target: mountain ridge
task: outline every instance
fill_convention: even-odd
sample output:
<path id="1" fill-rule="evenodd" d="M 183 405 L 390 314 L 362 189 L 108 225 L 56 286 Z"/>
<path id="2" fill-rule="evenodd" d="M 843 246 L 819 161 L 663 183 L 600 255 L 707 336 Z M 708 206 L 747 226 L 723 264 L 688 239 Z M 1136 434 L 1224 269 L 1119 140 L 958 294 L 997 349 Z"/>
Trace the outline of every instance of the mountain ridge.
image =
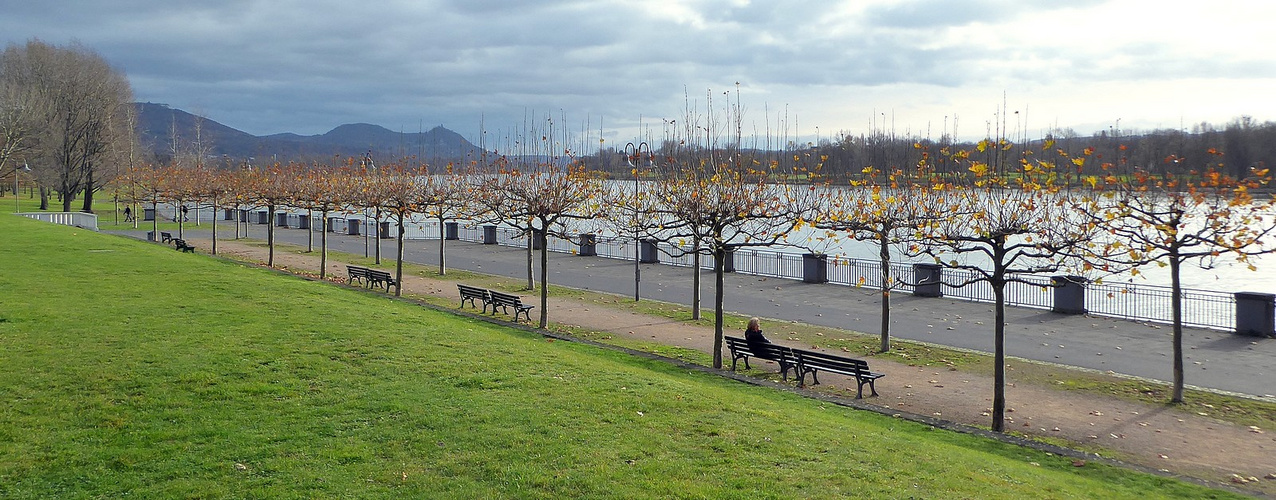
<path id="1" fill-rule="evenodd" d="M 414 156 L 431 163 L 462 160 L 478 156 L 481 151 L 461 135 L 440 125 L 425 132 L 413 133 L 396 132 L 379 125 L 364 123 L 342 124 L 323 134 L 303 135 L 287 132 L 257 136 L 233 128 L 210 119 L 159 103 L 140 102 L 133 104 L 137 110 L 137 127 L 142 146 L 161 162 L 168 162 L 175 153 L 186 155 L 201 148 L 207 156 L 233 161 L 260 161 L 267 158 L 277 162 L 300 161 L 325 161 L 337 157 L 362 157 L 370 154 L 375 159 L 395 159 Z"/>

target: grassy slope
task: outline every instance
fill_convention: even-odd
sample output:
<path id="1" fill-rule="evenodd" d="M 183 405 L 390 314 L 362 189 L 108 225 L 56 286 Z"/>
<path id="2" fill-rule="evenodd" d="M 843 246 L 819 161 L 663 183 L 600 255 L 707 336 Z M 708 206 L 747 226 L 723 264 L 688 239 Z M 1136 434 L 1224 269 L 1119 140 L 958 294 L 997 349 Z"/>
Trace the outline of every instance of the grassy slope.
<path id="1" fill-rule="evenodd" d="M 717 497 L 855 497 L 1102 498 L 1229 496 L 1183 483 L 1093 464 L 1078 468 L 1058 457 L 839 407 L 581 345 L 548 341 L 540 336 L 396 302 L 381 296 L 316 283 L 148 244 L 10 217 L 0 219 L 0 438 L 0 498 L 30 498 L 140 495 L 144 497 L 516 496 Z"/>

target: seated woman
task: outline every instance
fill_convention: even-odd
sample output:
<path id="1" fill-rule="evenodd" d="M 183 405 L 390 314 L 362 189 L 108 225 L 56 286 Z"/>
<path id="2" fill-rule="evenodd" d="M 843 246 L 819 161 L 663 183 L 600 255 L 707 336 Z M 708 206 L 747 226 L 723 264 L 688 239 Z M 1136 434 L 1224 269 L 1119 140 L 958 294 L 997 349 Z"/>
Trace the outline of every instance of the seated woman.
<path id="1" fill-rule="evenodd" d="M 754 317 L 749 320 L 744 336 L 746 342 L 750 344 L 759 344 L 772 343 L 763 334 L 760 325 L 760 321 L 758 317 Z"/>

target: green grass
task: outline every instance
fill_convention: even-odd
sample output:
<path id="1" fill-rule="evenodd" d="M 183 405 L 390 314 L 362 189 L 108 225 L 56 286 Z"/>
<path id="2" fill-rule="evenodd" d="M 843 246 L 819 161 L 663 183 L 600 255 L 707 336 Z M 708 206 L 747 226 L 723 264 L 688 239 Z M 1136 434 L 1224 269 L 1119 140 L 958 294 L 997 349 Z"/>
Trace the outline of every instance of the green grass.
<path id="1" fill-rule="evenodd" d="M 159 246 L 16 218 L 0 217 L 2 272 L 0 282 L 0 498 L 177 497 L 220 498 L 405 497 L 740 497 L 1123 498 L 1232 497 L 1229 493 L 1094 463 L 1079 468 L 1061 457 L 811 400 L 589 346 L 563 342 L 390 299 Z"/>
<path id="2" fill-rule="evenodd" d="M 1024 360 L 1014 360 L 1011 371 L 1015 383 L 1030 383 L 1155 405 L 1161 405 L 1193 414 L 1203 413 L 1224 421 L 1267 429 L 1276 428 L 1276 403 L 1194 389 L 1185 390 L 1185 405 L 1168 405 L 1170 386 L 1164 383 L 1140 380 Z M 886 359 L 914 366 L 940 367 L 969 373 L 988 374 L 992 372 L 991 355 L 893 338 L 891 352 L 879 353 L 880 340 L 878 335 L 788 321 L 772 323 L 772 332 L 780 339 L 847 352 L 859 357 Z M 709 328 L 713 325 L 712 310 L 704 309 L 700 320 L 691 320 L 691 309 L 683 305 L 651 300 L 635 301 L 631 298 L 550 284 L 550 296 L 574 299 L 607 307 L 660 317 Z M 554 324 L 552 310 L 550 316 L 552 330 L 600 342 L 671 357 L 707 366 L 713 363 L 710 355 L 657 343 L 625 340 L 604 332 L 590 331 L 577 326 Z M 437 267 L 405 263 L 403 272 L 431 278 L 465 282 L 477 286 L 516 292 L 525 291 L 525 280 L 450 269 L 445 277 L 437 274 Z M 737 314 L 727 314 L 724 328 L 729 332 L 743 330 L 749 317 Z M 362 255 L 330 252 L 331 258 L 371 266 L 374 259 Z M 415 295 L 405 292 L 405 296 L 441 306 L 454 307 L 456 301 L 428 295 Z M 277 250 L 304 254 L 304 247 L 279 244 Z M 383 256 L 383 267 L 393 268 L 394 260 Z M 266 243 L 256 240 L 240 242 L 264 247 Z M 774 373 L 767 371 L 754 371 L 754 375 L 768 377 Z"/>

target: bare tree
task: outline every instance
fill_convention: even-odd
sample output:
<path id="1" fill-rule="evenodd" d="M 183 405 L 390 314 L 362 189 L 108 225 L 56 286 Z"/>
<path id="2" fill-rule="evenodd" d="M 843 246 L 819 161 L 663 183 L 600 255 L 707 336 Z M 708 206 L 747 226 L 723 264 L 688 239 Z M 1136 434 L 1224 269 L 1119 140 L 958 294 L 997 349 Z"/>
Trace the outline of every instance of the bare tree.
<path id="1" fill-rule="evenodd" d="M 5 174 L 17 175 L 17 168 L 36 147 L 38 136 L 36 132 L 35 113 L 40 104 L 35 100 L 39 97 L 31 83 L 30 67 L 24 63 L 23 52 L 13 46 L 9 46 L 0 58 L 0 173 Z"/>
<path id="2" fill-rule="evenodd" d="M 258 168 L 248 171 L 244 179 L 247 184 L 247 196 L 252 204 L 267 208 L 267 220 L 268 266 L 273 268 L 275 249 L 274 230 L 275 211 L 282 205 L 287 203 L 296 187 L 296 177 L 298 168 L 291 165 L 287 166 L 273 165 L 265 168 Z"/>
<path id="3" fill-rule="evenodd" d="M 1086 246 L 1084 255 L 1101 270 L 1110 273 L 1128 271 L 1138 275 L 1139 267 L 1154 263 L 1169 267 L 1171 283 L 1171 309 L 1173 328 L 1173 403 L 1182 403 L 1184 390 L 1183 325 L 1181 267 L 1190 261 L 1205 269 L 1213 268 L 1222 258 L 1247 263 L 1250 257 L 1276 251 L 1276 222 L 1272 215 L 1276 210 L 1276 201 L 1269 195 L 1261 201 L 1250 192 L 1267 184 L 1271 179 L 1267 169 L 1251 169 L 1247 177 L 1239 179 L 1219 170 L 1220 163 L 1208 163 L 1200 170 L 1185 175 L 1169 172 L 1158 174 L 1139 167 L 1127 172 L 1116 172 L 1121 168 L 1107 163 L 1103 169 L 1114 169 L 1106 175 L 1085 178 L 1086 184 L 1098 191 L 1097 195 L 1077 200 L 1074 210 L 1106 236 Z M 1165 158 L 1168 163 L 1180 163 L 1179 156 Z M 1210 149 L 1211 156 L 1224 156 L 1220 151 Z"/>
<path id="4" fill-rule="evenodd" d="M 21 47 L 10 46 L 5 57 L 13 64 L 26 66 L 29 85 L 34 95 L 29 102 L 39 127 L 40 156 L 44 159 L 36 165 L 51 172 L 41 177 L 53 181 L 52 186 L 60 194 L 64 212 L 69 210 L 76 195 L 83 194 L 83 210 L 91 212 L 94 193 L 110 179 L 107 173 L 115 170 L 103 168 L 114 148 L 113 143 L 133 133 L 127 126 L 123 114 L 132 97 L 127 78 L 92 50 L 77 44 L 66 47 L 57 47 L 33 39 Z"/>
<path id="5" fill-rule="evenodd" d="M 873 167 L 863 168 L 862 177 L 850 180 L 850 187 L 834 188 L 825 193 L 812 222 L 815 227 L 849 234 L 853 239 L 870 241 L 876 245 L 880 270 L 879 284 L 881 299 L 880 352 L 887 352 L 890 348 L 891 292 L 903 284 L 892 272 L 892 251 L 913 240 L 917 231 L 940 207 L 928 206 L 937 199 L 930 191 L 928 167 L 924 164 L 914 169 L 895 169 L 884 172 Z"/>
<path id="6" fill-rule="evenodd" d="M 453 164 L 448 164 L 445 173 L 434 174 L 424 173 L 415 203 L 421 212 L 437 221 L 441 232 L 439 243 L 439 275 L 446 275 L 446 224 L 448 220 L 454 220 L 469 212 L 471 201 L 474 197 L 474 186 L 465 174 L 454 169 Z"/>
<path id="7" fill-rule="evenodd" d="M 424 166 L 416 170 L 408 170 L 399 165 L 382 166 L 374 175 L 381 200 L 380 209 L 384 209 L 396 222 L 396 281 L 402 284 L 403 272 L 403 256 L 406 219 L 419 210 L 416 200 L 420 199 L 421 175 L 425 170 Z M 401 295 L 402 287 L 395 287 L 396 297 Z"/>
<path id="8" fill-rule="evenodd" d="M 922 228 L 923 239 L 916 251 L 927 255 L 956 272 L 943 273 L 943 283 L 953 287 L 962 287 L 982 283 L 989 285 L 994 295 L 994 391 L 991 429 L 997 432 L 1004 431 L 1005 395 L 1005 290 L 1009 283 L 1041 284 L 1024 279 L 1029 275 L 1056 272 L 1063 256 L 1086 241 L 1090 237 L 1081 230 L 1084 225 L 1072 218 L 1068 192 L 1061 190 L 1060 173 L 1051 162 L 1024 159 L 1020 171 L 998 176 L 992 165 L 977 161 L 970 162 L 969 176 L 961 179 L 951 177 L 928 192 L 937 199 L 930 205 L 936 209 L 947 206 L 942 212 L 943 216 L 928 219 Z"/>
<path id="9" fill-rule="evenodd" d="M 351 181 L 352 174 L 347 168 L 324 165 L 315 165 L 300 172 L 297 176 L 297 183 L 289 202 L 293 205 L 321 215 L 319 224 L 321 253 L 320 264 L 320 279 L 326 278 L 327 258 L 327 235 L 329 231 L 329 214 L 345 206 L 347 195 L 349 191 L 346 187 Z"/>
<path id="10" fill-rule="evenodd" d="M 541 285 L 539 326 L 544 329 L 548 323 L 548 270 L 548 235 L 568 238 L 569 221 L 593 219 L 597 214 L 597 202 L 601 189 L 600 182 L 588 175 L 583 166 L 573 163 L 561 168 L 550 163 L 537 163 L 509 169 L 483 179 L 479 196 L 482 204 L 495 218 L 532 236 L 532 246 L 540 249 L 540 279 Z"/>

